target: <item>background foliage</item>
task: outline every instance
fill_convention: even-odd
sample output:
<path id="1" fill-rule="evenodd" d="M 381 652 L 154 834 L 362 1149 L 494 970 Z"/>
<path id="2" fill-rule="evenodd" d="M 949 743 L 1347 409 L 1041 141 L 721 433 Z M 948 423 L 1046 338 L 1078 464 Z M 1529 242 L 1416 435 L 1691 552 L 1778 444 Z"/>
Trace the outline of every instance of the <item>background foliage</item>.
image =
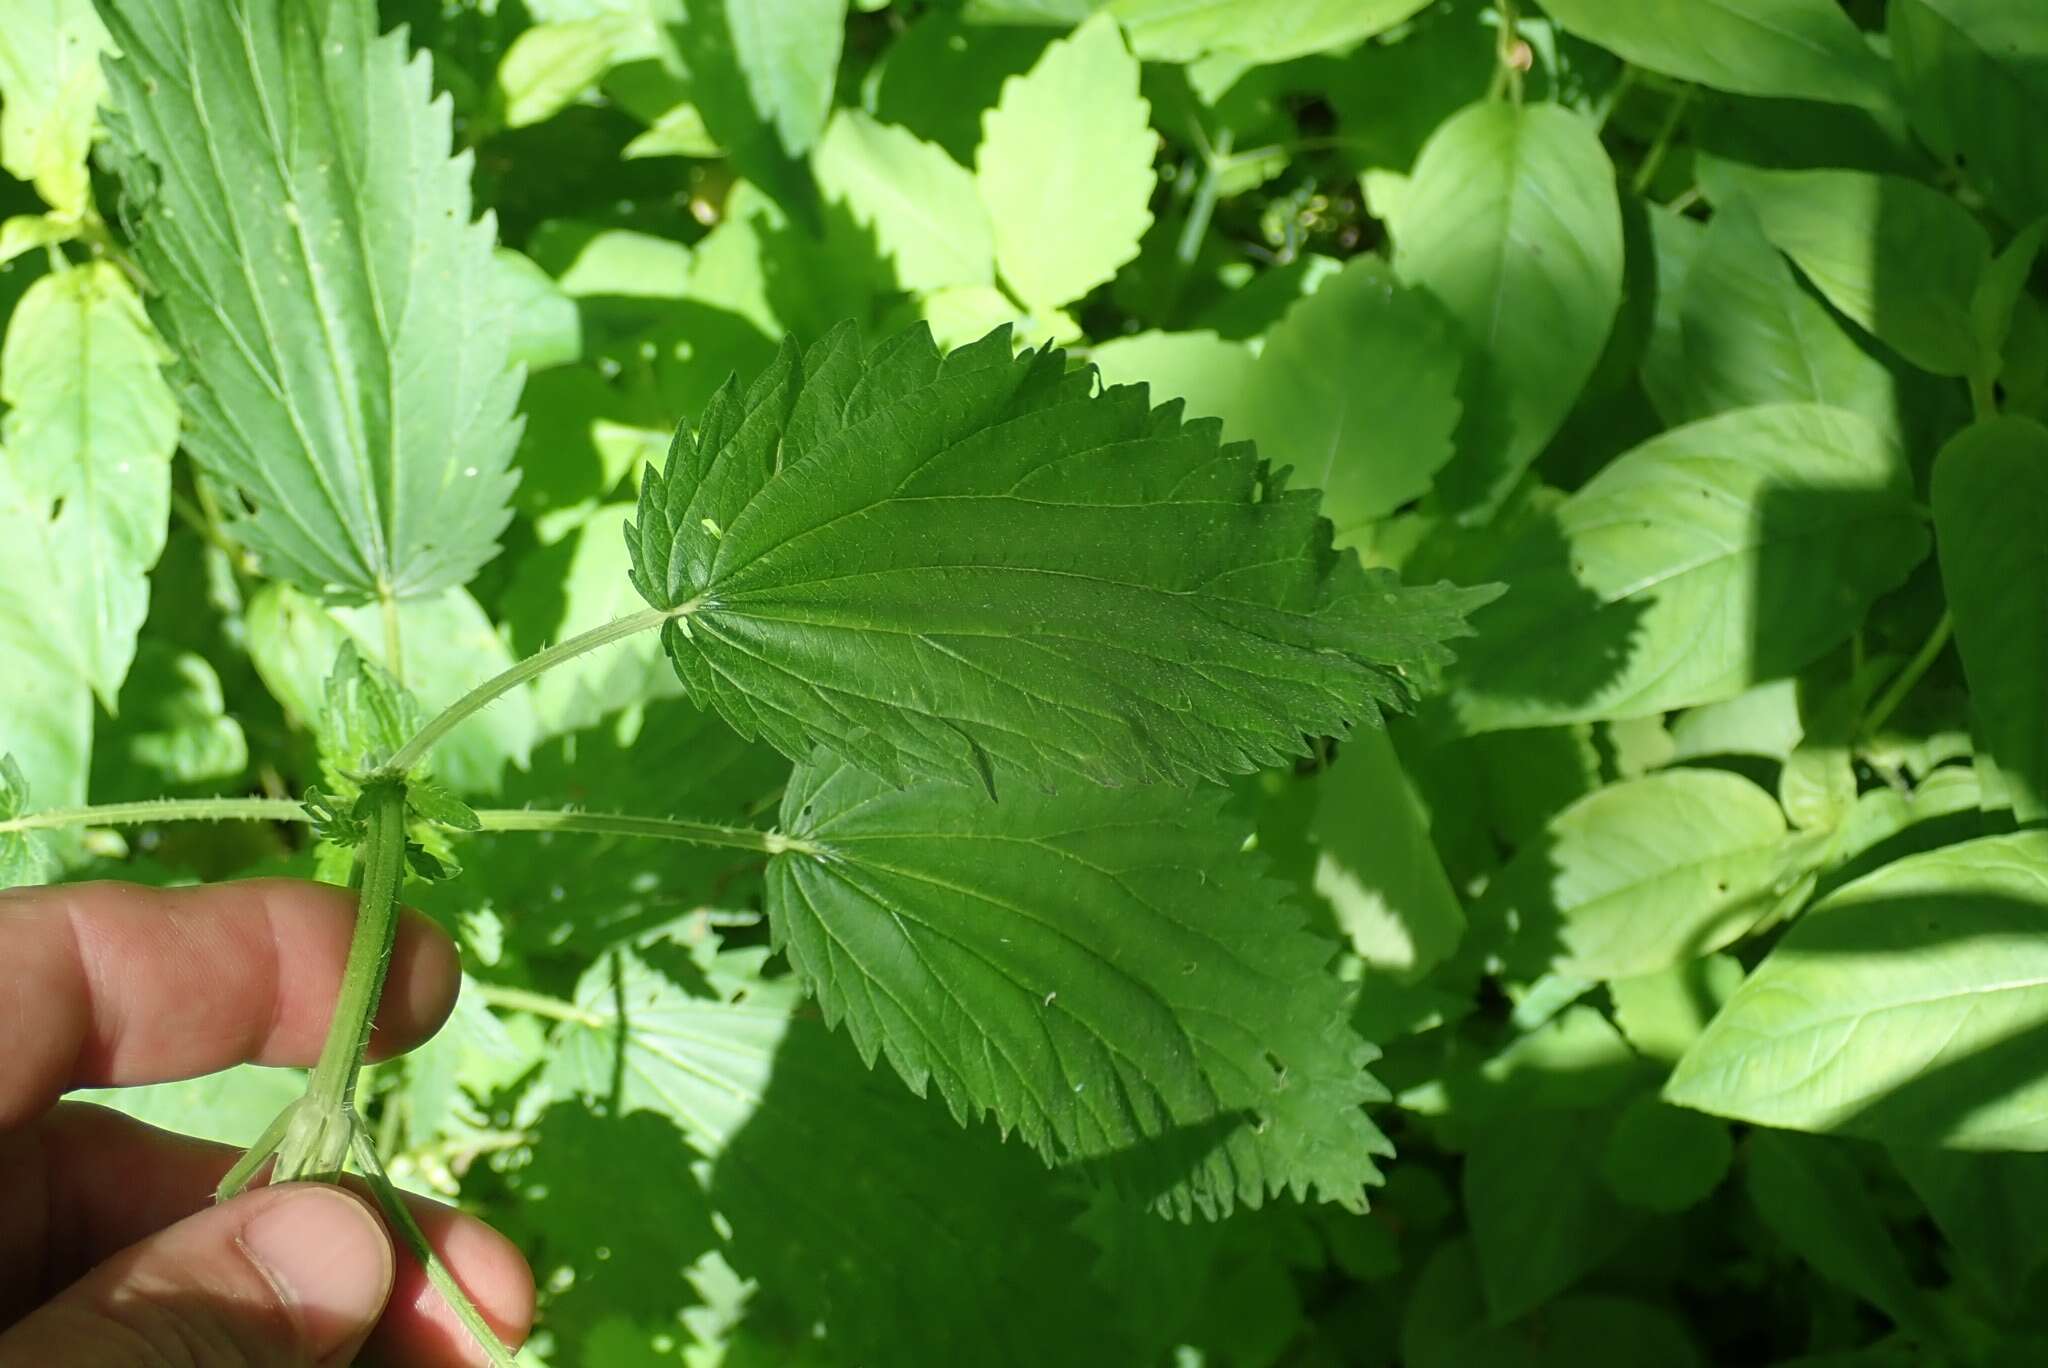
<path id="1" fill-rule="evenodd" d="M 832 828 L 895 864 L 865 884 L 742 853 L 582 835 L 481 834 L 453 848 L 462 876 L 409 893 L 461 937 L 471 978 L 453 1021 L 429 1047 L 370 1073 L 366 1101 L 393 1171 L 500 1224 L 526 1247 L 544 1283 L 535 1364 L 591 1364 L 2022 1364 L 2048 1353 L 2044 1314 L 2048 844 L 2048 336 L 2035 264 L 2048 197 L 2048 13 L 2023 0 L 939 0 L 402 0 L 326 6 L 338 52 L 295 43 L 266 0 L 28 0 L 0 31 L 0 752 L 0 811 L 171 795 L 294 794 L 320 779 L 324 680 L 344 642 L 401 674 L 430 712 L 517 656 L 635 608 L 625 528 L 641 470 L 723 385 L 851 318 L 871 341 L 920 319 L 949 347 L 1006 323 L 1210 418 L 1321 489 L 1340 544 L 1413 583 L 1505 584 L 1423 711 L 1240 781 L 1200 824 L 1254 839 L 1324 944 L 1285 928 L 1230 992 L 1313 1019 L 1348 1010 L 1389 1096 L 1359 1115 L 1355 1061 L 1326 1061 L 1330 1103 L 1357 1121 L 1341 1155 L 1236 1151 L 1358 1203 L 1275 1200 L 1193 1223 L 1172 1175 L 1090 1160 L 1072 1108 L 1048 1105 L 1006 1143 L 979 1108 L 1008 1084 L 983 1049 L 907 1048 L 871 996 L 798 993 L 788 965 L 818 974 L 825 922 L 881 938 L 891 878 L 977 881 L 998 938 L 1002 882 L 1048 883 L 1070 851 L 1020 791 L 1015 865 L 904 843 L 885 788 L 824 763 L 799 769 L 692 706 L 652 636 L 583 658 L 465 722 L 436 756 L 439 777 L 473 799 Z M 0 873 L 178 881 L 320 868 L 302 829 L 246 824 L 0 840 Z M 297 1083 L 250 1069 L 108 1099 L 164 1125 L 246 1142 Z M 770 881 L 814 912 L 773 956 L 759 914 Z M 1272 890 L 1222 867 L 1190 871 L 1242 921 Z M 1137 789 L 1103 799 L 1138 824 L 1181 821 Z M 225 13 L 263 41 L 196 52 Z M 1137 918 L 1153 908 L 1138 880 L 1100 906 Z M 991 1039 L 1031 1009 L 990 995 Z"/>

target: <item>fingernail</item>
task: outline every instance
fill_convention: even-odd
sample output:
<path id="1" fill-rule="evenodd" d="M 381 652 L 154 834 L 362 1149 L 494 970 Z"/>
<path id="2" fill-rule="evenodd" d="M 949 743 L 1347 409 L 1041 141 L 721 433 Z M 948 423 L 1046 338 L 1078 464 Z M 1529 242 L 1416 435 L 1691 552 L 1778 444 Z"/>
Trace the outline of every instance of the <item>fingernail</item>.
<path id="1" fill-rule="evenodd" d="M 296 1308 L 308 1355 L 319 1361 L 361 1338 L 380 1316 L 392 1288 L 392 1252 L 384 1229 L 361 1204 L 338 1190 L 310 1185 L 270 1203 L 243 1231 L 239 1242 L 288 1306 Z"/>

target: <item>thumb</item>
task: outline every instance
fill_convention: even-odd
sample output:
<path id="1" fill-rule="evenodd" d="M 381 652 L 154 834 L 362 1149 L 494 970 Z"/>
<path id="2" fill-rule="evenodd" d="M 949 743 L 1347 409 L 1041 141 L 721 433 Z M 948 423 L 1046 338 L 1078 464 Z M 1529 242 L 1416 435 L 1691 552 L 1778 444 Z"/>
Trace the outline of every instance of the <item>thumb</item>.
<path id="1" fill-rule="evenodd" d="M 263 1189 L 198 1213 L 116 1255 L 0 1337 L 0 1368 L 34 1368 L 61 1363 L 69 1368 L 275 1368 L 339 1365 L 348 1363 L 381 1314 L 394 1282 L 393 1252 L 384 1226 L 362 1201 L 341 1189 L 317 1184 L 289 1184 Z"/>

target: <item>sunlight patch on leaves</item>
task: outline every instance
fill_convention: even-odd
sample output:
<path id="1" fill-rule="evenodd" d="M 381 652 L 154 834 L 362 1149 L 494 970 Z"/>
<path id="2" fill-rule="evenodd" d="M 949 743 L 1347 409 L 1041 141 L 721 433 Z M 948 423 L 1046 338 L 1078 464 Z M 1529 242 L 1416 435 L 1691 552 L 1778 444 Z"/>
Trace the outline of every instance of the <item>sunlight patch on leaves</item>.
<path id="1" fill-rule="evenodd" d="M 100 60 L 111 44 L 91 0 L 13 0 L 0 27 L 0 168 L 33 186 L 58 219 L 75 223 L 91 210 L 91 190 L 87 160 L 95 129 L 97 109 L 105 89 Z"/>

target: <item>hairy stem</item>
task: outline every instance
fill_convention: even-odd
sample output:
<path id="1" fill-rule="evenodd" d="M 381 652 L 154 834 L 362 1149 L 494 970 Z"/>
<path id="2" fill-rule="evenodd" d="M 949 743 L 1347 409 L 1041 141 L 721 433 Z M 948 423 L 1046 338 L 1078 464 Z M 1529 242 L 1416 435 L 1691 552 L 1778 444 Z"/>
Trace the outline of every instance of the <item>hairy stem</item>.
<path id="1" fill-rule="evenodd" d="M 398 600 L 389 589 L 380 587 L 380 601 L 387 670 L 393 681 L 403 688 L 406 683 L 406 675 Z"/>
<path id="2" fill-rule="evenodd" d="M 677 609 L 651 609 L 616 619 L 528 657 L 469 691 L 425 724 L 388 762 L 386 769 L 401 776 L 419 762 L 435 744 L 459 723 L 516 687 L 576 657 L 632 635 L 659 628 L 670 619 L 685 616 L 697 606 L 694 601 Z"/>
<path id="3" fill-rule="evenodd" d="M 821 847 L 771 831 L 673 819 L 570 811 L 515 809 L 483 809 L 476 812 L 483 830 L 557 832 L 663 839 L 752 851 L 770 856 L 792 851 L 816 856 L 824 853 Z"/>
<path id="4" fill-rule="evenodd" d="M 352 1146 L 357 1166 L 374 1193 L 386 1217 L 421 1264 L 434 1288 L 439 1292 L 495 1368 L 514 1368 L 515 1354 L 500 1339 L 425 1236 L 385 1168 L 365 1126 L 351 1113 Z"/>
<path id="5" fill-rule="evenodd" d="M 250 798 L 203 798 L 180 800 L 155 800 L 46 810 L 26 814 L 0 823 L 0 834 L 23 831 L 80 827 L 109 827 L 180 821 L 213 821 L 240 820 L 298 822 L 306 820 L 306 813 L 297 801 Z"/>

